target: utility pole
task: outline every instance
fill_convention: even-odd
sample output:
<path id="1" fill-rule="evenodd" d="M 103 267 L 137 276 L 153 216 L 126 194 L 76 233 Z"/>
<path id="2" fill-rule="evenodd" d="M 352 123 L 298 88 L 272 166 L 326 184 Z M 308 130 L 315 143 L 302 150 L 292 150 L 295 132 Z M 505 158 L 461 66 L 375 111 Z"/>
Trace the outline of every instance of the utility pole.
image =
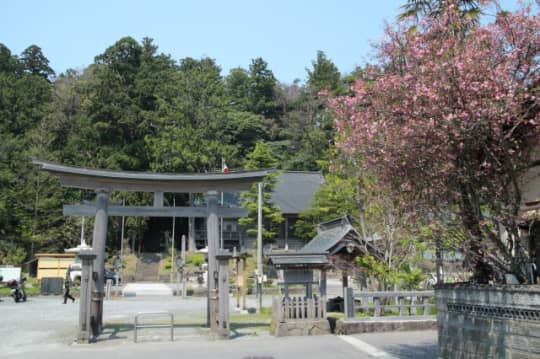
<path id="1" fill-rule="evenodd" d="M 125 218 L 123 215 L 121 218 L 121 238 L 120 257 L 120 267 L 118 275 L 121 279 L 123 278 L 122 273 L 123 254 L 124 240 L 124 234 Z M 122 205 L 125 206 L 125 199 L 122 200 Z"/>
<path id="2" fill-rule="evenodd" d="M 171 255 L 171 271 L 170 280 L 172 283 L 174 276 L 174 264 L 176 263 L 175 248 L 175 218 L 173 215 L 172 224 L 172 236 Z M 175 206 L 175 199 L 173 196 L 173 209 Z"/>
<path id="3" fill-rule="evenodd" d="M 181 257 L 182 269 L 181 273 L 182 289 L 182 298 L 185 299 L 186 295 L 186 276 L 184 272 L 184 270 L 186 262 L 186 236 L 182 234 L 181 241 Z"/>
<path id="4" fill-rule="evenodd" d="M 259 181 L 258 186 L 258 220 L 257 243 L 257 293 L 258 297 L 257 312 L 260 313 L 262 308 L 262 290 L 263 272 L 262 255 L 263 251 L 262 236 L 262 195 L 263 183 Z"/>

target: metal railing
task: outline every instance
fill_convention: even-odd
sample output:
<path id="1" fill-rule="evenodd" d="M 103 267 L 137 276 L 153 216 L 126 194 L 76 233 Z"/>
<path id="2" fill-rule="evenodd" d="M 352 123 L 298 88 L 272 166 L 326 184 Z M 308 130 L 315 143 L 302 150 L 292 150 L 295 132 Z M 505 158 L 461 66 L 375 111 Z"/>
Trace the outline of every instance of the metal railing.
<path id="1" fill-rule="evenodd" d="M 134 322 L 134 342 L 137 342 L 138 336 L 138 328 L 170 328 L 170 340 L 174 342 L 174 317 L 172 313 L 168 312 L 140 312 L 135 315 Z M 140 323 L 139 320 L 142 317 L 164 317 L 167 316 L 171 319 L 169 324 L 145 323 Z"/>
<path id="2" fill-rule="evenodd" d="M 295 297 L 273 297 L 273 319 L 277 322 L 287 322 L 293 320 L 309 320 L 324 319 L 326 315 L 325 301 L 317 297 L 309 298 L 297 296 Z"/>
<path id="3" fill-rule="evenodd" d="M 433 303 L 434 295 L 434 291 L 406 291 L 372 292 L 361 292 L 353 293 L 352 288 L 345 288 L 345 316 L 352 319 L 358 311 L 368 316 L 379 317 L 388 314 L 401 317 L 412 316 L 417 316 L 420 308 L 423 312 L 421 315 L 426 316 L 430 316 L 430 309 L 436 305 Z"/>

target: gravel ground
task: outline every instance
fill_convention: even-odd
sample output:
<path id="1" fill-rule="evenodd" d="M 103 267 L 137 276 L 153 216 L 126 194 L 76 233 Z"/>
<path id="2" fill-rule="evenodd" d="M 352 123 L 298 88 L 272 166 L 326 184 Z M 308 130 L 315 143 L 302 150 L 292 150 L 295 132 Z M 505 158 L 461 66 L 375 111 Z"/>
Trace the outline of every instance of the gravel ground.
<path id="1" fill-rule="evenodd" d="M 271 358 L 342 358 L 367 358 L 370 354 L 363 348 L 361 343 L 367 343 L 397 358 L 429 358 L 436 357 L 437 341 L 436 332 L 375 333 L 350 336 L 361 341 L 359 345 L 351 345 L 337 336 L 275 338 L 268 333 L 268 319 L 247 314 L 241 315 L 243 324 L 234 323 L 241 316 L 234 311 L 235 299 L 231 298 L 231 322 L 233 341 L 211 341 L 204 326 L 206 318 L 206 298 L 154 297 L 122 297 L 104 301 L 104 318 L 105 330 L 95 345 L 72 345 L 77 333 L 79 302 L 63 304 L 60 296 L 30 297 L 26 303 L 15 303 L 9 298 L 2 298 L 0 309 L 2 324 L 0 328 L 0 358 L 90 358 L 126 358 L 133 359 L 155 357 L 182 352 L 191 358 L 236 358 L 240 359 L 260 357 Z M 169 311 L 175 315 L 175 342 L 168 342 L 168 329 L 144 329 L 139 333 L 140 343 L 133 344 L 133 322 L 136 312 Z M 255 307 L 255 298 L 249 297 L 248 306 Z M 270 306 L 271 297 L 267 296 L 264 300 L 264 306 Z"/>
<path id="2" fill-rule="evenodd" d="M 62 296 L 40 296 L 38 297 L 29 297 L 27 302 L 21 303 L 16 303 L 10 298 L 2 298 L 0 309 L 2 324 L 0 328 L 0 355 L 27 350 L 33 350 L 38 346 L 65 346 L 73 343 L 77 333 L 79 309 L 79 301 L 62 304 Z M 139 312 L 167 311 L 173 313 L 175 322 L 175 340 L 205 339 L 204 333 L 208 331 L 204 326 L 206 322 L 206 298 L 194 297 L 183 299 L 179 297 L 166 297 L 149 296 L 145 297 L 121 297 L 104 301 L 104 316 L 105 332 L 100 336 L 98 345 L 106 345 L 110 343 L 133 342 L 133 323 L 135 315 Z M 268 329 L 261 329 L 261 325 L 267 325 L 267 323 L 256 323 L 252 326 L 244 325 L 232 332 L 235 337 L 246 337 L 250 335 L 268 335 Z M 168 340 L 168 329 L 142 329 L 139 334 L 140 340 Z M 234 315 L 235 300 L 231 297 L 231 315 Z M 255 302 L 253 298 L 249 298 L 248 305 L 254 306 Z M 270 305 L 271 298 L 267 297 L 264 305 Z"/>

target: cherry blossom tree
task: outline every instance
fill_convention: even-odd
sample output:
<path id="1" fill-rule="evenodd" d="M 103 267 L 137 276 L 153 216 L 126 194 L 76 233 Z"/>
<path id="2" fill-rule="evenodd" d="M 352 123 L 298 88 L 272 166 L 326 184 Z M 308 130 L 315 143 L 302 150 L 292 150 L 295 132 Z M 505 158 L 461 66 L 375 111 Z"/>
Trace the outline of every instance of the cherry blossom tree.
<path id="1" fill-rule="evenodd" d="M 460 15 L 458 1 L 447 1 L 443 12 L 436 17 L 425 17 L 414 30 L 404 21 L 387 28 L 385 38 L 377 45 L 378 65 L 369 67 L 364 77 L 355 82 L 349 95 L 330 99 L 330 106 L 336 117 L 338 146 L 358 161 L 364 172 L 377 177 L 380 184 L 402 201 L 402 210 L 441 219 L 459 218 L 469 240 L 464 248 L 479 281 L 487 281 L 487 261 L 523 278 L 521 267 L 526 255 L 518 240 L 519 207 L 521 203 L 520 178 L 530 165 L 531 150 L 538 144 L 540 129 L 540 79 L 540 17 L 527 6 L 513 13 L 500 13 L 492 24 L 479 25 Z"/>

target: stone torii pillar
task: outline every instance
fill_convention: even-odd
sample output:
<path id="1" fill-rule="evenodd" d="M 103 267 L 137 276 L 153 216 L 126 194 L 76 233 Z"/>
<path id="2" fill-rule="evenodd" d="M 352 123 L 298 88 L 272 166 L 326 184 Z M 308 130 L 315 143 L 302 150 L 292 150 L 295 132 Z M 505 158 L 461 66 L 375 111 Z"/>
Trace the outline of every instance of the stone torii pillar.
<path id="1" fill-rule="evenodd" d="M 219 230 L 217 210 L 218 196 L 218 191 L 207 191 L 207 207 L 208 211 L 207 220 L 208 258 L 208 320 L 212 336 L 219 338 L 229 338 L 229 285 L 228 281 L 229 261 L 231 255 L 229 251 L 219 250 Z"/>
<path id="2" fill-rule="evenodd" d="M 80 344 L 89 343 L 97 333 L 94 333 L 91 324 L 91 293 L 93 286 L 93 263 L 97 255 L 91 250 L 83 250 L 79 253 L 82 263 L 82 267 L 80 289 L 79 312 L 79 327 L 77 341 Z"/>
<path id="3" fill-rule="evenodd" d="M 108 216 L 108 207 L 110 190 L 105 189 L 98 189 L 96 198 L 96 210 L 94 226 L 92 247 L 96 255 L 94 266 L 95 276 L 95 287 L 92 293 L 91 318 L 93 318 L 94 324 L 97 328 L 97 332 L 100 333 L 103 325 L 103 309 L 105 258 L 105 246 L 107 234 Z"/>
<path id="4" fill-rule="evenodd" d="M 230 335 L 229 316 L 229 260 L 231 257 L 230 251 L 226 250 L 220 250 L 216 257 L 218 265 L 218 306 L 217 329 L 217 337 L 221 339 L 228 339 Z"/>
<path id="5" fill-rule="evenodd" d="M 218 329 L 218 264 L 216 259 L 217 251 L 219 247 L 219 232 L 217 211 L 218 195 L 218 191 L 207 191 L 207 208 L 208 212 L 207 217 L 207 230 L 208 252 L 208 273 L 207 277 L 208 287 L 208 324 L 212 333 L 217 333 Z"/>

